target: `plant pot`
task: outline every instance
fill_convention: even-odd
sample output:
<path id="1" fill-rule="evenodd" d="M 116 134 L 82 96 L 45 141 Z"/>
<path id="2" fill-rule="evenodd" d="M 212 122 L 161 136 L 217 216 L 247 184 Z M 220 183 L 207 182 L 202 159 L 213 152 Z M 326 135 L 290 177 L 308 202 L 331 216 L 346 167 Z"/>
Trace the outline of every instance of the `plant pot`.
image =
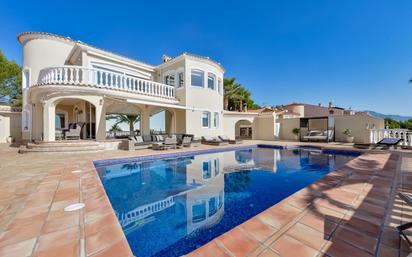
<path id="1" fill-rule="evenodd" d="M 8 138 L 7 136 L 7 140 L 6 138 L 7 143 L 11 144 L 12 142 L 13 144 L 14 138 L 10 136 Z"/>
<path id="2" fill-rule="evenodd" d="M 352 136 L 349 137 L 348 135 L 346 138 L 346 142 L 349 143 L 353 143 L 354 141 L 354 137 Z"/>

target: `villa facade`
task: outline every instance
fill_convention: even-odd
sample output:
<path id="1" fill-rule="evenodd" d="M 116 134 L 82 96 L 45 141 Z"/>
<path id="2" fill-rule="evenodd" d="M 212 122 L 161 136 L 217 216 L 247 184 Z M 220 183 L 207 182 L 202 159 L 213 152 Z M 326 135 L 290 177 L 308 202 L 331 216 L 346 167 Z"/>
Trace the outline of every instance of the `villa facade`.
<path id="1" fill-rule="evenodd" d="M 50 142 L 60 139 L 58 131 L 67 129 L 73 124 L 82 124 L 81 139 L 104 141 L 108 141 L 106 119 L 111 114 L 138 115 L 140 122 L 136 132 L 142 135 L 152 134 L 150 117 L 157 113 L 164 111 L 165 134 L 179 133 L 192 134 L 196 137 L 226 135 L 230 137 L 266 140 L 293 139 L 292 129 L 300 126 L 299 118 L 306 115 L 300 106 L 290 106 L 281 110 L 256 110 L 241 112 L 224 111 L 223 106 L 223 81 L 225 70 L 221 64 L 209 58 L 187 53 L 173 57 L 163 56 L 161 64 L 151 65 L 59 35 L 39 32 L 25 32 L 18 35 L 17 39 L 23 46 L 23 101 L 21 129 L 22 141 L 37 141 Z M 378 128 L 383 127 L 383 123 L 369 117 L 362 126 L 362 133 L 367 134 L 369 123 Z M 358 141 L 365 141 L 366 136 L 362 135 Z M 344 124 L 345 128 L 353 124 Z M 359 125 L 359 121 L 355 121 L 355 125 Z"/>

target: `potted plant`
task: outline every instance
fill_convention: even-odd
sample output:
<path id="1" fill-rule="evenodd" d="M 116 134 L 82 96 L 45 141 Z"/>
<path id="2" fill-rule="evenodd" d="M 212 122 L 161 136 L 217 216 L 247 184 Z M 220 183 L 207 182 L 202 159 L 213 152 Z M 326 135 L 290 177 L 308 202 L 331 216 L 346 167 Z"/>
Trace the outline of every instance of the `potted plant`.
<path id="1" fill-rule="evenodd" d="M 300 139 L 299 138 L 300 130 L 299 128 L 296 128 L 292 129 L 292 131 L 293 135 L 294 133 L 295 139 L 296 140 Z"/>
<path id="2" fill-rule="evenodd" d="M 353 143 L 354 139 L 354 137 L 352 135 L 352 130 L 347 128 L 343 131 L 343 133 L 346 137 L 346 142 L 349 143 Z"/>

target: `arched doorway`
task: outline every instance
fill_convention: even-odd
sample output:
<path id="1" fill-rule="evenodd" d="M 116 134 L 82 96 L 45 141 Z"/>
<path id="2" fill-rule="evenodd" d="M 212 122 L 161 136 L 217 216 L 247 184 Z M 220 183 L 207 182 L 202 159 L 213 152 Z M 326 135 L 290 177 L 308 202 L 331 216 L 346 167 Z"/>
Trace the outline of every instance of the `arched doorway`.
<path id="1" fill-rule="evenodd" d="M 167 109 L 156 109 L 151 112 L 150 117 L 150 134 L 170 134 L 168 135 L 175 133 L 175 117 L 174 112 L 171 111 Z"/>
<path id="2" fill-rule="evenodd" d="M 50 117 L 54 120 L 50 121 L 54 125 L 55 137 L 56 140 L 69 139 L 77 139 L 90 140 L 96 138 L 96 110 L 95 106 L 91 103 L 85 100 L 76 98 L 66 98 L 55 101 L 55 108 L 54 117 Z"/>
<path id="3" fill-rule="evenodd" d="M 252 139 L 252 122 L 251 122 L 247 120 L 240 120 L 236 122 L 235 127 L 235 137 L 238 139 Z"/>

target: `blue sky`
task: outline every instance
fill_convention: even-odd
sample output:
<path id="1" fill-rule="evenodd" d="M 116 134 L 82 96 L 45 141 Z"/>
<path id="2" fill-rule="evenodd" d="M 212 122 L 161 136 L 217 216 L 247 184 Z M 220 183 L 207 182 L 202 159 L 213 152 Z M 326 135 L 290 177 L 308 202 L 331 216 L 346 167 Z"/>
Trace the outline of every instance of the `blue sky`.
<path id="1" fill-rule="evenodd" d="M 158 64 L 162 54 L 176 55 L 185 51 L 208 56 L 222 63 L 227 70 L 226 76 L 235 76 L 240 83 L 249 88 L 258 104 L 282 104 L 291 102 L 326 103 L 331 100 L 337 105 L 361 110 L 369 109 L 385 113 L 412 115 L 412 85 L 407 82 L 412 76 L 412 1 L 347 0 L 335 1 L 330 0 L 238 1 L 97 1 L 6 1 L 0 1 L 0 34 L 0 47 L 7 56 L 21 63 L 21 47 L 16 40 L 16 35 L 23 31 L 46 31 L 66 36 L 149 63 Z"/>

